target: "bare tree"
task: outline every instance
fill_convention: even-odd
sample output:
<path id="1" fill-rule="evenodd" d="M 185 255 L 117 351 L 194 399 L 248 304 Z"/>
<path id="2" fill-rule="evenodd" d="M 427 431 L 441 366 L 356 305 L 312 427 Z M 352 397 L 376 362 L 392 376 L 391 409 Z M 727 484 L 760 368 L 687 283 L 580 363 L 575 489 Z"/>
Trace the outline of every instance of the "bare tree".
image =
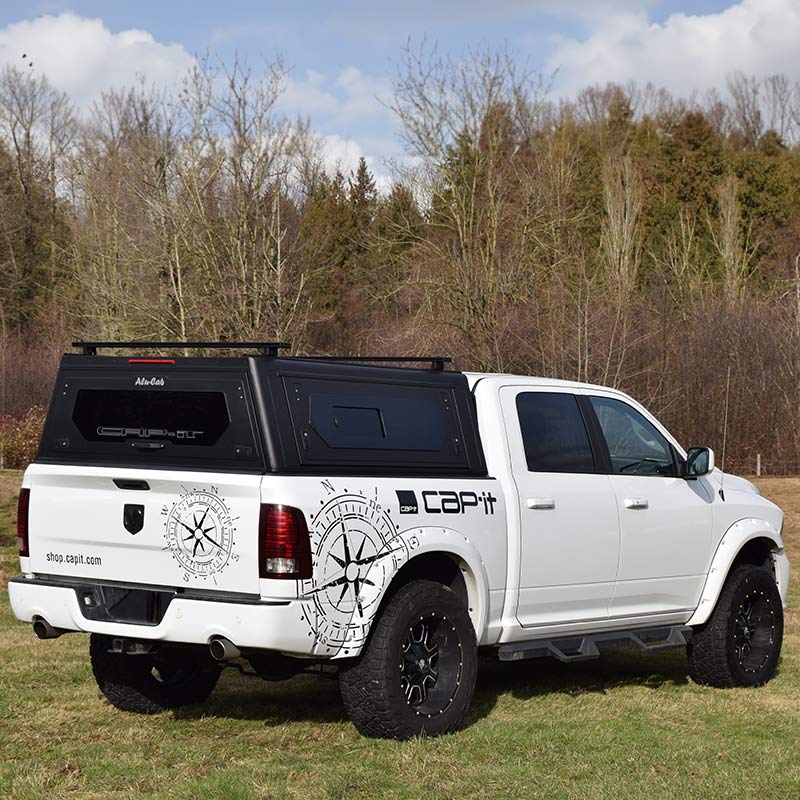
<path id="1" fill-rule="evenodd" d="M 610 107 L 621 97 L 634 109 L 640 97 L 639 89 L 633 83 L 624 87 L 614 83 L 608 83 L 604 86 L 598 85 L 589 86 L 579 91 L 576 96 L 575 105 L 578 112 L 578 118 L 586 122 L 594 129 L 600 129 L 608 119 Z"/>
<path id="2" fill-rule="evenodd" d="M 406 48 L 396 79 L 392 107 L 400 123 L 402 139 L 417 162 L 413 171 L 403 175 L 427 209 L 433 235 L 425 238 L 412 256 L 427 267 L 427 276 L 415 279 L 426 300 L 420 304 L 417 325 L 442 325 L 458 335 L 461 343 L 484 368 L 505 369 L 514 350 L 503 344 L 518 335 L 513 308 L 536 292 L 538 280 L 537 254 L 543 246 L 542 195 L 537 186 L 547 159 L 536 164 L 530 145 L 544 105 L 544 82 L 540 75 L 519 67 L 507 51 L 470 51 L 466 59 L 457 62 L 439 55 L 435 48 L 423 44 L 419 49 Z"/>
<path id="3" fill-rule="evenodd" d="M 305 122 L 284 117 L 275 106 L 285 86 L 285 70 L 280 59 L 270 64 L 260 76 L 237 60 L 230 68 L 203 63 L 189 77 L 184 92 L 183 110 L 190 132 L 179 165 L 180 202 L 172 209 L 181 222 L 177 226 L 183 247 L 200 273 L 201 297 L 221 292 L 226 304 L 206 317 L 213 332 L 235 337 L 256 333 L 284 338 L 291 330 L 300 336 L 304 293 L 308 278 L 292 252 L 282 215 L 283 204 L 318 168 L 318 148 Z"/>
<path id="4" fill-rule="evenodd" d="M 640 266 L 642 242 L 641 235 L 642 187 L 641 177 L 630 156 L 611 158 L 606 163 L 603 175 L 604 214 L 602 223 L 601 248 L 608 278 L 608 287 L 614 311 L 614 322 L 609 341 L 603 381 L 617 385 L 621 376 L 628 344 L 629 322 L 628 308 L 635 288 Z"/>
<path id="5" fill-rule="evenodd" d="M 77 325 L 93 335 L 174 337 L 182 333 L 169 321 L 176 308 L 168 280 L 174 239 L 165 205 L 170 192 L 176 146 L 176 114 L 166 94 L 142 84 L 131 88 L 106 92 L 93 106 L 85 122 L 79 148 L 72 194 L 76 213 L 73 219 L 72 273 L 83 292 L 84 303 L 76 307 Z"/>
<path id="6" fill-rule="evenodd" d="M 81 324 L 108 335 L 144 335 L 180 339 L 269 337 L 302 339 L 308 279 L 287 223 L 287 210 L 317 166 L 318 146 L 307 125 L 279 114 L 275 105 L 286 83 L 283 64 L 275 60 L 259 75 L 238 60 L 228 67 L 205 59 L 187 77 L 177 98 L 146 86 L 106 93 L 93 108 L 81 144 L 82 173 L 74 191 L 78 213 L 75 219 L 73 270 L 88 300 Z"/>
<path id="7" fill-rule="evenodd" d="M 723 296 L 728 303 L 736 303 L 739 299 L 757 248 L 752 244 L 749 226 L 745 229 L 742 217 L 741 206 L 738 199 L 738 179 L 730 173 L 722 181 L 718 189 L 718 200 L 719 212 L 716 222 L 709 221 L 710 234 L 719 258 Z"/>
<path id="8" fill-rule="evenodd" d="M 708 121 L 717 132 L 722 135 L 729 135 L 732 125 L 732 113 L 729 104 L 725 101 L 720 93 L 715 87 L 706 91 L 702 96 L 699 106 Z"/>
<path id="9" fill-rule="evenodd" d="M 663 249 L 657 252 L 651 250 L 649 254 L 656 267 L 663 273 L 675 304 L 684 322 L 688 320 L 692 303 L 700 294 L 702 289 L 703 267 L 697 241 L 697 229 L 696 220 L 685 209 L 681 209 L 677 219 L 668 229 Z"/>
<path id="10" fill-rule="evenodd" d="M 752 147 L 756 145 L 763 131 L 763 117 L 761 109 L 761 83 L 753 76 L 748 76 L 738 70 L 727 77 L 727 88 L 732 100 L 732 112 L 734 123 L 742 135 L 745 147 Z"/>
<path id="11" fill-rule="evenodd" d="M 791 82 L 785 74 L 775 74 L 765 79 L 763 83 L 763 91 L 766 123 L 767 129 L 775 131 L 784 142 L 791 143 L 796 141 L 797 123 L 792 114 L 793 107 L 796 102 L 797 85 Z"/>
<path id="12" fill-rule="evenodd" d="M 13 305 L 19 314 L 24 311 L 37 291 L 47 291 L 52 288 L 52 282 L 44 281 L 36 274 L 38 263 L 35 230 L 40 209 L 47 208 L 46 217 L 49 223 L 51 256 L 55 241 L 56 210 L 63 167 L 75 134 L 76 122 L 72 105 L 66 95 L 53 89 L 43 76 L 39 77 L 11 66 L 5 66 L 0 71 L 0 138 L 12 154 L 15 169 L 14 174 L 23 200 L 21 208 L 12 210 L 10 217 L 19 219 L 23 234 L 24 252 L 18 259 L 8 247 L 6 251 L 10 257 L 2 266 L 4 288 L 18 299 Z M 46 195 L 36 194 L 45 186 Z"/>

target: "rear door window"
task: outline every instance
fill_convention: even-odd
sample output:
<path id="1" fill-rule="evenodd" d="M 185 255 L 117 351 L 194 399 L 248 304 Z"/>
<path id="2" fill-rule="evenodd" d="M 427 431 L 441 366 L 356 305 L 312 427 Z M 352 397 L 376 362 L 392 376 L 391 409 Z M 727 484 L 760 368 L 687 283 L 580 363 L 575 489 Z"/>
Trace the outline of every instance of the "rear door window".
<path id="1" fill-rule="evenodd" d="M 593 455 L 587 431 L 575 396 L 567 393 L 524 392 L 517 395 L 516 404 L 528 470 L 532 472 L 589 473 L 596 471 Z"/>

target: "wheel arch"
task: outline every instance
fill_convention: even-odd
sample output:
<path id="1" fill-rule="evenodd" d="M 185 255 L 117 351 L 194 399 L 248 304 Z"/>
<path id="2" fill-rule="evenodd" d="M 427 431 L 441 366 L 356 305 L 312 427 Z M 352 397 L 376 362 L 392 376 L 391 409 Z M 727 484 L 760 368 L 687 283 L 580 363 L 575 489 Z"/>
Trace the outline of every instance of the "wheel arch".
<path id="1" fill-rule="evenodd" d="M 414 534 L 418 544 L 409 560 L 395 572 L 383 592 L 378 610 L 373 620 L 377 619 L 386 603 L 398 589 L 412 580 L 423 579 L 432 580 L 448 586 L 464 600 L 479 643 L 486 628 L 489 604 L 489 586 L 484 564 L 479 551 L 469 539 L 458 531 L 435 529 L 418 529 Z"/>
<path id="2" fill-rule="evenodd" d="M 781 597 L 785 598 L 785 587 L 783 583 L 787 578 L 781 563 L 784 552 L 783 542 L 779 531 L 767 520 L 752 518 L 745 518 L 731 525 L 722 537 L 712 560 L 698 606 L 687 624 L 691 626 L 701 625 L 708 621 L 716 605 L 727 578 L 733 569 L 744 563 L 768 567 L 777 583 Z"/>

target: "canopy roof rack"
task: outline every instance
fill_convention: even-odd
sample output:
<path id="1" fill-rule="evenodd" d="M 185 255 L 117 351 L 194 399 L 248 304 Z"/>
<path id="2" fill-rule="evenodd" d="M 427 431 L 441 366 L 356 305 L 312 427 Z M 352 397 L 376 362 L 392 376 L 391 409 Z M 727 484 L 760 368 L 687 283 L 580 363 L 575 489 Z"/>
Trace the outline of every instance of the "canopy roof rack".
<path id="1" fill-rule="evenodd" d="M 81 342 L 72 342 L 72 347 L 81 347 L 83 355 L 97 355 L 97 348 L 120 349 L 138 348 L 149 349 L 175 349 L 182 348 L 221 349 L 249 349 L 260 350 L 264 355 L 277 356 L 280 349 L 286 349 L 290 347 L 290 343 L 282 342 L 228 342 L 224 341 L 210 342 L 164 342 L 142 341 L 120 342 Z"/>
<path id="2" fill-rule="evenodd" d="M 386 356 L 331 356 L 321 355 L 319 356 L 298 356 L 292 357 L 296 360 L 323 361 L 332 362 L 355 363 L 391 363 L 430 364 L 432 369 L 442 371 L 446 363 L 452 363 L 452 358 L 440 356 L 420 357 Z"/>
<path id="3" fill-rule="evenodd" d="M 291 345 L 285 342 L 163 342 L 141 341 L 119 342 L 88 342 L 80 341 L 71 343 L 73 347 L 81 348 L 83 355 L 97 355 L 98 348 L 117 349 L 178 349 L 187 348 L 210 349 L 244 349 L 261 351 L 262 355 L 276 358 L 279 354 L 279 350 L 288 349 Z M 309 355 L 289 357 L 298 360 L 350 363 L 429 364 L 432 370 L 443 371 L 446 363 L 452 363 L 452 358 L 441 356 L 412 357 L 396 356 L 365 356 L 361 355 L 347 356 Z"/>

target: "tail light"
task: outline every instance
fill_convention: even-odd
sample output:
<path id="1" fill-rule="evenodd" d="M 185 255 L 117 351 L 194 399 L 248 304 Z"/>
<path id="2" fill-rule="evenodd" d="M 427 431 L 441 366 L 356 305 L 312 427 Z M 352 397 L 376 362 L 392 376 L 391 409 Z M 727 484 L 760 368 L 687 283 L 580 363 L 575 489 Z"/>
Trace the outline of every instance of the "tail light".
<path id="1" fill-rule="evenodd" d="M 309 534 L 304 514 L 300 509 L 288 506 L 262 503 L 259 524 L 259 573 L 261 578 L 307 579 L 312 577 L 312 567 Z"/>
<path id="2" fill-rule="evenodd" d="M 29 556 L 29 510 L 30 490 L 26 488 L 22 488 L 19 494 L 17 510 L 17 533 L 19 556 L 24 557 Z"/>

